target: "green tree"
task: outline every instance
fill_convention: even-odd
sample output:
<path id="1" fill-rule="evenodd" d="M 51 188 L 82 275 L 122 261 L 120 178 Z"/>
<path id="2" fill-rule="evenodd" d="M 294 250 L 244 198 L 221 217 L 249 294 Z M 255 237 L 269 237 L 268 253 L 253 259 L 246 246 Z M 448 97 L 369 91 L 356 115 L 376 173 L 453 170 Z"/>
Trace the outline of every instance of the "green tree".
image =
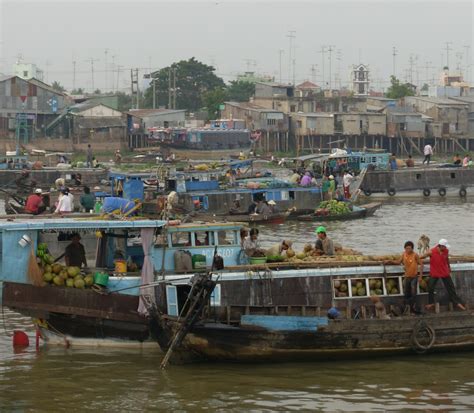
<path id="1" fill-rule="evenodd" d="M 219 105 L 223 104 L 228 98 L 228 91 L 224 88 L 216 88 L 215 90 L 209 91 L 204 94 L 203 100 L 208 113 L 209 119 L 219 119 L 220 115 Z"/>
<path id="2" fill-rule="evenodd" d="M 170 67 L 166 67 L 156 72 L 152 73 L 152 81 L 155 82 L 156 98 L 156 106 L 168 106 L 168 98 L 170 74 L 173 81 L 172 73 L 175 72 L 176 92 L 176 109 L 183 109 L 195 111 L 203 107 L 203 98 L 206 93 L 215 89 L 224 88 L 224 81 L 214 73 L 215 68 L 198 61 L 193 56 L 192 58 L 173 63 Z M 153 103 L 153 83 L 152 83 L 145 93 L 144 100 L 145 107 L 151 108 Z"/>
<path id="3" fill-rule="evenodd" d="M 62 93 L 63 92 L 66 90 L 58 81 L 54 81 L 51 86 L 53 89 L 57 91 Z"/>
<path id="4" fill-rule="evenodd" d="M 76 88 L 78 89 L 73 89 L 71 92 L 72 95 L 83 95 L 85 93 L 83 88 Z"/>
<path id="5" fill-rule="evenodd" d="M 233 101 L 242 102 L 248 102 L 250 98 L 255 94 L 255 84 L 244 80 L 237 80 L 235 81 L 231 81 L 227 88 L 228 99 Z"/>
<path id="6" fill-rule="evenodd" d="M 429 89 L 429 85 L 426 83 L 424 83 L 421 89 L 421 91 L 428 91 Z"/>
<path id="7" fill-rule="evenodd" d="M 101 94 L 101 90 L 100 89 L 96 89 L 93 93 L 95 95 L 100 95 Z"/>
<path id="8" fill-rule="evenodd" d="M 392 75 L 390 79 L 391 83 L 391 85 L 388 89 L 386 93 L 386 97 L 389 98 L 394 99 L 398 99 L 407 96 L 413 96 L 414 94 L 412 90 L 409 85 L 409 84 L 406 83 L 402 84 L 399 79 Z"/>
<path id="9" fill-rule="evenodd" d="M 132 99 L 131 95 L 127 94 L 123 92 L 117 92 L 116 94 L 118 98 L 118 110 L 123 112 L 124 111 L 129 111 L 131 108 Z"/>

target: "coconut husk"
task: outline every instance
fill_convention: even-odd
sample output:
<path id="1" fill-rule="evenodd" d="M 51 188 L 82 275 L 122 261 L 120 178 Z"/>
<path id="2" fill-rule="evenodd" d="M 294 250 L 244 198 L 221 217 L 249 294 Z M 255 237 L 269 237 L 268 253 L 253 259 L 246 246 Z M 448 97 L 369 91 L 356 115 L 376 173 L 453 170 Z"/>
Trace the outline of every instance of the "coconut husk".
<path id="1" fill-rule="evenodd" d="M 38 265 L 35 252 L 32 246 L 30 253 L 30 255 L 28 265 L 28 278 L 32 285 L 37 286 L 43 286 L 44 284 L 43 276 L 43 272 L 42 268 Z"/>

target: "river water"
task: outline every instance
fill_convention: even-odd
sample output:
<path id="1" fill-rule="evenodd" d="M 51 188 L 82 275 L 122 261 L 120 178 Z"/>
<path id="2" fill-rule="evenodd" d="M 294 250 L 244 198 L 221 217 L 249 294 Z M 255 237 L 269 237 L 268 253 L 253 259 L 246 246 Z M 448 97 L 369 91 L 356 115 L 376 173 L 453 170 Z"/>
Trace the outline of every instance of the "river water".
<path id="1" fill-rule="evenodd" d="M 105 412 L 158 411 L 194 412 L 198 411 L 255 412 L 286 411 L 356 411 L 360 412 L 383 411 L 474 411 L 474 354 L 463 353 L 335 362 L 266 364 L 204 364 L 168 367 L 166 371 L 159 370 L 161 355 L 158 350 L 136 351 L 97 349 L 34 348 L 34 332 L 30 320 L 3 308 L 0 325 L 0 412 L 28 412 L 101 411 Z M 474 254 L 474 204 L 458 200 L 420 200 L 405 202 L 389 202 L 370 219 L 327 224 L 328 233 L 336 241 L 366 253 L 382 254 L 401 251 L 404 242 L 409 239 L 416 241 L 423 232 L 432 239 L 432 244 L 440 238 L 448 238 L 453 254 Z M 313 241 L 316 223 L 291 222 L 281 225 L 261 228 L 261 239 L 267 245 L 283 238 L 292 238 L 298 251 L 306 242 Z M 13 329 L 21 329 L 29 333 L 31 346 L 21 352 L 15 353 L 10 342 Z"/>

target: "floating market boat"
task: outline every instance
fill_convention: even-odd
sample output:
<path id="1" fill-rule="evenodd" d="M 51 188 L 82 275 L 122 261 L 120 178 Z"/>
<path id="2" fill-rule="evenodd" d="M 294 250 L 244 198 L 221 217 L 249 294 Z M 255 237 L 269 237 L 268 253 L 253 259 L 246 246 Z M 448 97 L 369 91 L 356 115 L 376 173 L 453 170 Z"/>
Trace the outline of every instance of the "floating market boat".
<path id="1" fill-rule="evenodd" d="M 381 262 L 392 257 L 339 256 L 314 259 L 309 256 L 300 259 L 298 254 L 287 262 L 258 265 L 241 265 L 239 226 L 235 224 L 187 224 L 171 226 L 164 221 L 143 220 L 121 221 L 90 219 L 66 219 L 16 220 L 0 223 L 2 249 L 0 270 L 3 283 L 3 305 L 34 318 L 41 335 L 48 343 L 71 346 L 88 345 L 142 346 L 157 342 L 173 361 L 192 360 L 272 360 L 281 361 L 373 356 L 387 354 L 474 349 L 474 313 L 470 310 L 463 312 L 453 311 L 442 285 L 436 288 L 439 312 L 416 317 L 403 314 L 403 297 L 402 272 L 400 266 L 384 266 Z M 58 257 L 75 231 L 81 233 L 89 262 L 89 272 L 95 273 L 95 287 L 83 288 L 75 269 L 63 268 L 53 278 L 74 274 L 77 287 L 37 283 L 30 272 L 31 253 L 47 246 L 50 256 Z M 452 277 L 467 306 L 472 308 L 474 299 L 472 285 L 474 259 L 451 259 Z M 424 279 L 418 287 L 420 305 L 427 302 L 426 283 Z M 373 303 L 375 294 L 384 305 L 390 319 Z M 328 310 L 336 306 L 341 317 L 335 319 L 328 318 Z M 223 268 L 214 266 L 216 254 L 222 258 Z M 108 281 L 104 283 L 104 273 L 108 274 Z"/>
<path id="2" fill-rule="evenodd" d="M 352 210 L 346 213 L 336 214 L 330 214 L 326 215 L 313 213 L 296 217 L 297 220 L 304 221 L 325 221 L 348 220 L 357 219 L 369 217 L 374 215 L 377 210 L 382 206 L 382 202 L 376 202 L 372 203 L 364 204 L 359 206 L 355 205 L 352 206 Z"/>
<path id="3" fill-rule="evenodd" d="M 418 191 L 422 192 L 425 197 L 429 197 L 435 190 L 442 197 L 446 196 L 448 190 L 457 190 L 459 197 L 466 197 L 469 188 L 474 187 L 474 169 L 470 168 L 454 167 L 430 167 L 425 167 L 405 168 L 393 171 L 389 170 L 369 170 L 364 177 L 360 187 L 363 192 L 366 196 L 379 193 L 385 193 L 391 196 L 402 193 Z"/>
<path id="4" fill-rule="evenodd" d="M 195 219 L 199 221 L 210 222 L 214 222 L 217 220 L 223 222 L 233 222 L 263 224 L 280 224 L 284 223 L 289 216 L 291 211 L 286 212 L 281 212 L 270 214 L 241 214 L 231 214 L 223 216 L 219 214 L 219 216 L 207 214 L 200 214 L 200 213 L 195 216 Z"/>

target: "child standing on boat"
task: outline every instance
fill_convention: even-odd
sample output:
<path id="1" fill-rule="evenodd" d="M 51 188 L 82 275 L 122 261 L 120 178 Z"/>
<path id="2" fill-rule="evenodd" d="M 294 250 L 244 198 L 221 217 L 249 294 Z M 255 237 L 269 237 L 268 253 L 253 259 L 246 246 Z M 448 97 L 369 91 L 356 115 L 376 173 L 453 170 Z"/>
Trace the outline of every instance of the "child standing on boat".
<path id="1" fill-rule="evenodd" d="M 423 275 L 423 262 L 419 255 L 414 252 L 414 244 L 411 240 L 404 243 L 404 252 L 398 260 L 386 261 L 383 263 L 386 265 L 399 265 L 403 264 L 405 272 L 403 283 L 404 296 L 405 300 L 405 305 L 409 305 L 411 311 L 415 313 L 420 313 L 416 303 L 417 295 L 417 286 Z"/>

